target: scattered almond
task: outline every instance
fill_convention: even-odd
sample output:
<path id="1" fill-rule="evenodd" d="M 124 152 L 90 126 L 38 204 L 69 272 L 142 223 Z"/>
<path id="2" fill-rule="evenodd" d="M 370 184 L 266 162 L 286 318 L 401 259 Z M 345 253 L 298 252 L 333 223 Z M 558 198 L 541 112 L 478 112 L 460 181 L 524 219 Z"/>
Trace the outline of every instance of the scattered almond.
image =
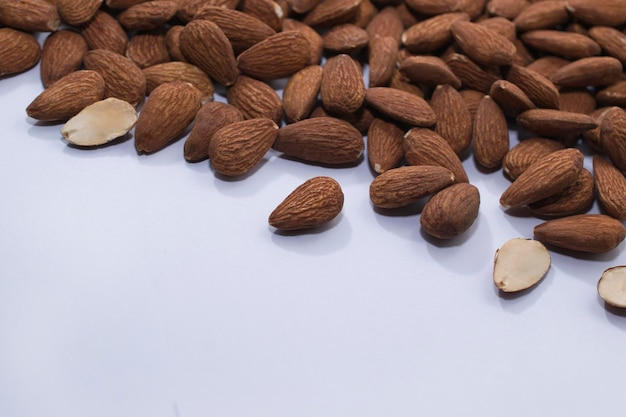
<path id="1" fill-rule="evenodd" d="M 474 186 L 468 183 L 457 183 L 443 189 L 434 194 L 425 204 L 420 217 L 420 223 L 423 230 L 430 235 L 440 239 L 450 239 L 458 236 L 468 230 L 474 223 L 478 216 L 480 203 L 480 197 L 478 189 Z"/>
<path id="2" fill-rule="evenodd" d="M 601 298 L 609 305 L 620 308 L 626 308 L 626 266 L 616 266 L 605 270 L 597 284 L 597 291 Z"/>
<path id="3" fill-rule="evenodd" d="M 548 272 L 551 262 L 551 257 L 545 246 L 540 242 L 532 239 L 514 238 L 504 243 L 496 252 L 494 261 L 493 278 L 495 284 L 497 288 L 504 292 L 516 292 L 528 289 L 538 284 Z"/>
<path id="4" fill-rule="evenodd" d="M 534 227 L 534 234 L 536 238 L 545 243 L 556 247 L 579 252 L 598 253 L 607 252 L 617 247 L 624 239 L 626 235 L 626 230 L 622 222 L 609 216 L 598 214 L 580 214 L 547 221 Z"/>

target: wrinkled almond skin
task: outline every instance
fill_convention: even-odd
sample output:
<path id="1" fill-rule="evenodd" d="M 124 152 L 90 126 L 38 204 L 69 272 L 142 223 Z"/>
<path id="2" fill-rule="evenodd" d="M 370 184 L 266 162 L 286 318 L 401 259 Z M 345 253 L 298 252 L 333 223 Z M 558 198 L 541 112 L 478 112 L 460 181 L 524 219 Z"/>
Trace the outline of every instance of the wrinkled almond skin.
<path id="1" fill-rule="evenodd" d="M 626 231 L 622 222 L 609 216 L 598 214 L 582 214 L 550 220 L 534 227 L 534 234 L 537 239 L 553 246 L 578 252 L 597 253 L 605 253 L 617 247 L 625 239 Z"/>
<path id="2" fill-rule="evenodd" d="M 583 166 L 583 155 L 578 149 L 570 148 L 550 153 L 528 167 L 503 193 L 500 198 L 500 203 L 504 208 L 515 207 L 520 207 L 549 197 L 565 189 L 576 181 Z"/>
<path id="3" fill-rule="evenodd" d="M 276 139 L 278 127 L 272 120 L 265 118 L 257 118 L 228 124 L 216 131 L 209 145 L 209 156 L 212 166 L 218 174 L 226 176 L 238 176 L 247 173 L 261 161 Z"/>
<path id="4" fill-rule="evenodd" d="M 323 68 L 320 89 L 320 93 L 322 104 L 327 111 L 340 115 L 343 115 L 355 112 L 362 106 L 365 98 L 366 90 L 360 67 L 348 54 L 341 54 L 334 57 L 329 58 Z"/>
<path id="5" fill-rule="evenodd" d="M 505 37 L 494 31 L 474 23 L 460 20 L 454 22 L 451 26 L 453 36 L 460 48 L 471 58 L 479 64 L 490 66 L 510 65 L 512 63 L 516 53 L 515 45 Z"/>
<path id="6" fill-rule="evenodd" d="M 594 190 L 594 178 L 590 171 L 583 168 L 580 173 L 576 181 L 562 191 L 548 198 L 529 204 L 528 208 L 534 215 L 545 218 L 552 218 L 561 217 L 583 213 L 587 211 L 591 208 L 595 197 Z"/>
<path id="7" fill-rule="evenodd" d="M 46 87 L 66 75 L 77 70 L 82 66 L 84 56 L 88 50 L 87 44 L 83 37 L 78 33 L 70 30 L 60 30 L 53 33 L 47 37 L 42 48 L 40 72 L 43 85 Z"/>
<path id="8" fill-rule="evenodd" d="M 154 0 L 133 6 L 125 10 L 117 16 L 119 22 L 127 31 L 144 31 L 154 29 L 164 24 L 176 15 L 178 5 L 176 1 L 170 1 Z"/>
<path id="9" fill-rule="evenodd" d="M 611 57 L 590 57 L 577 60 L 561 68 L 552 75 L 550 79 L 554 84 L 560 87 L 572 88 L 593 86 L 595 87 L 608 85 L 618 81 L 622 73 L 623 68 L 621 63 L 618 59 Z"/>
<path id="10" fill-rule="evenodd" d="M 337 217 L 343 208 L 344 194 L 338 182 L 329 177 L 320 176 L 309 179 L 294 190 L 273 210 L 268 219 L 269 225 L 279 230 L 286 231 L 306 229 L 322 226 Z"/>
<path id="11" fill-rule="evenodd" d="M 420 223 L 423 231 L 434 237 L 441 239 L 450 239 L 460 235 L 469 229 L 478 217 L 480 202 L 480 195 L 478 189 L 474 186 L 468 183 L 457 183 L 443 189 L 432 196 L 424 206 L 420 218 Z"/>
<path id="12" fill-rule="evenodd" d="M 404 26 L 398 8 L 390 6 L 386 6 L 381 9 L 369 22 L 366 27 L 366 31 L 368 32 L 370 39 L 390 37 L 399 45 L 402 34 L 404 30 Z"/>
<path id="13" fill-rule="evenodd" d="M 409 8 L 420 14 L 429 15 L 433 15 L 453 12 L 459 10 L 460 6 L 460 0 L 407 0 L 406 3 Z"/>
<path id="14" fill-rule="evenodd" d="M 505 115 L 496 102 L 489 96 L 485 96 L 481 101 L 479 105 L 474 119 L 473 128 L 473 149 L 476 160 L 483 167 L 489 169 L 494 169 L 500 167 L 503 159 L 509 149 L 509 139 L 508 126 Z"/>
<path id="15" fill-rule="evenodd" d="M 321 84 L 323 70 L 321 66 L 317 65 L 310 65 L 299 71 L 290 77 L 283 91 L 283 109 L 287 122 L 294 122 L 307 118 L 315 107 Z"/>
<path id="16" fill-rule="evenodd" d="M 41 50 L 37 39 L 31 34 L 10 28 L 0 28 L 0 55 L 3 59 L 0 59 L 0 77 L 19 73 L 27 70 L 36 65 L 40 58 Z"/>
<path id="17" fill-rule="evenodd" d="M 369 126 L 367 133 L 367 154 L 370 167 L 377 173 L 382 173 L 399 166 L 404 156 L 403 141 L 404 131 L 397 126 L 395 124 L 379 118 L 375 118 Z"/>
<path id="18" fill-rule="evenodd" d="M 304 17 L 303 22 L 313 27 L 330 27 L 347 22 L 356 16 L 360 0 L 336 0 L 334 1 L 321 1 Z"/>
<path id="19" fill-rule="evenodd" d="M 516 65 L 512 65 L 509 69 L 506 76 L 506 79 L 521 89 L 538 108 L 559 109 L 559 92 L 555 85 L 547 78 L 534 70 Z"/>
<path id="20" fill-rule="evenodd" d="M 403 45 L 410 51 L 417 54 L 433 52 L 450 44 L 453 38 L 450 29 L 452 24 L 458 20 L 469 21 L 469 16 L 465 13 L 448 13 L 435 16 L 419 22 L 404 31 L 401 38 Z"/>
<path id="21" fill-rule="evenodd" d="M 365 100 L 367 104 L 389 117 L 393 119 L 413 126 L 428 127 L 433 126 L 436 122 L 436 115 L 428 103 L 423 98 L 411 93 L 393 88 L 387 87 L 376 87 L 367 89 L 365 96 Z"/>
<path id="22" fill-rule="evenodd" d="M 626 9 L 623 0 L 604 0 L 601 2 L 591 2 L 584 0 L 566 0 L 566 7 L 571 14 L 578 19 L 586 23 L 593 25 L 617 26 L 626 23 Z"/>
<path id="23" fill-rule="evenodd" d="M 511 82 L 504 80 L 498 80 L 492 84 L 491 89 L 489 94 L 507 116 L 515 118 L 519 114 L 536 107 L 535 105 L 521 89 Z"/>
<path id="24" fill-rule="evenodd" d="M 187 162 L 199 162 L 209 157 L 209 145 L 215 133 L 224 126 L 237 122 L 243 121 L 244 117 L 236 107 L 222 102 L 211 102 L 203 105 L 197 113 L 194 119 L 194 123 L 191 131 L 184 144 L 184 156 Z"/>
<path id="25" fill-rule="evenodd" d="M 274 89 L 264 82 L 256 79 L 241 75 L 237 79 L 235 83 L 227 89 L 228 103 L 238 108 L 246 119 L 261 118 L 269 118 L 279 125 L 282 115 L 282 103 L 280 98 Z"/>
<path id="26" fill-rule="evenodd" d="M 626 65 L 626 50 L 624 46 L 626 43 L 626 34 L 615 28 L 604 26 L 596 26 L 589 29 L 588 35 L 600 45 L 606 54 L 618 59 L 623 65 Z"/>
<path id="27" fill-rule="evenodd" d="M 596 127 L 597 123 L 591 116 L 582 114 L 549 109 L 531 109 L 520 114 L 517 118 L 517 124 L 524 129 L 542 136 L 557 138 L 563 138 L 569 134 L 577 134 Z"/>
<path id="28" fill-rule="evenodd" d="M 0 24 L 16 29 L 31 32 L 52 32 L 59 28 L 61 21 L 56 5 L 44 0 L 4 0 L 0 2 Z"/>
<path id="29" fill-rule="evenodd" d="M 486 71 L 468 57 L 468 56 L 458 53 L 453 53 L 445 56 L 444 60 L 453 73 L 461 80 L 463 86 L 468 89 L 477 90 L 487 94 L 489 93 L 491 86 L 498 78 L 495 74 Z"/>
<path id="30" fill-rule="evenodd" d="M 399 72 L 409 80 L 419 85 L 433 86 L 447 84 L 457 89 L 461 87 L 461 81 L 452 71 L 442 59 L 434 56 L 412 56 L 402 61 L 399 67 Z"/>
<path id="31" fill-rule="evenodd" d="M 169 52 L 167 47 L 166 34 L 162 28 L 158 28 L 152 30 L 136 33 L 129 41 L 125 55 L 140 68 L 146 68 L 155 65 L 170 62 Z"/>
<path id="32" fill-rule="evenodd" d="M 593 160 L 593 169 L 595 182 L 595 186 L 600 204 L 607 214 L 620 220 L 626 220 L 626 177 L 609 161 L 598 155 L 594 155 Z"/>
<path id="33" fill-rule="evenodd" d="M 346 23 L 341 25 L 336 26 L 323 34 L 322 38 L 324 42 L 324 48 L 333 53 L 353 53 L 362 49 L 369 43 L 369 36 L 367 31 L 351 23 Z"/>
<path id="34" fill-rule="evenodd" d="M 102 4 L 104 0 L 55 0 L 59 14 L 63 22 L 73 26 L 77 26 L 85 23 L 92 19 Z"/>
<path id="35" fill-rule="evenodd" d="M 418 165 L 420 166 L 407 166 L 391 169 L 376 177 L 370 185 L 369 193 L 372 203 L 377 207 L 389 209 L 403 207 L 418 201 L 418 200 L 427 196 L 433 194 L 454 183 L 454 176 L 450 170 L 440 166 Z"/>
<path id="36" fill-rule="evenodd" d="M 508 151 L 503 160 L 503 169 L 504 173 L 509 179 L 514 180 L 531 165 L 539 159 L 546 155 L 555 151 L 564 149 L 566 147 L 560 142 L 555 140 L 542 138 L 531 138 L 522 141 Z"/>
<path id="37" fill-rule="evenodd" d="M 571 19 L 565 7 L 565 2 L 561 0 L 547 0 L 533 3 L 528 6 L 517 15 L 513 21 L 518 31 L 522 32 L 543 29 L 549 29 L 566 23 Z"/>
<path id="38" fill-rule="evenodd" d="M 570 59 L 578 59 L 592 56 L 600 54 L 601 50 L 600 46 L 590 38 L 582 34 L 552 30 L 536 30 L 523 33 L 520 39 L 528 46 L 540 51 Z"/>
<path id="39" fill-rule="evenodd" d="M 190 84 L 182 81 L 175 81 L 163 84 L 154 89 L 145 103 L 140 113 L 135 129 L 135 147 L 138 153 L 150 154 L 161 150 L 181 135 L 193 120 L 201 105 L 202 93 Z M 161 123 L 166 119 L 168 123 Z"/>
<path id="40" fill-rule="evenodd" d="M 460 93 L 450 85 L 441 85 L 436 88 L 431 97 L 430 104 L 437 117 L 437 123 L 435 126 L 435 132 L 445 139 L 450 145 L 456 154 L 460 156 L 464 155 L 468 149 L 470 145 L 472 137 L 472 128 L 473 124 L 472 117 Z"/>
<path id="41" fill-rule="evenodd" d="M 412 128 L 405 134 L 403 144 L 406 159 L 409 164 L 414 165 L 433 165 L 445 167 L 451 171 L 454 175 L 456 182 L 470 182 L 461 161 L 448 142 L 432 130 L 424 128 Z"/>
<path id="42" fill-rule="evenodd" d="M 370 40 L 369 47 L 369 87 L 385 86 L 389 85 L 394 72 L 398 50 L 398 43 L 392 38 L 393 37 L 377 37 Z"/>
<path id="43" fill-rule="evenodd" d="M 600 126 L 600 146 L 606 153 L 615 166 L 619 169 L 626 175 L 626 111 L 618 107 L 612 107 L 605 112 L 601 117 Z"/>
<path id="44" fill-rule="evenodd" d="M 92 19 L 80 27 L 80 31 L 90 49 L 105 49 L 124 56 L 129 39 L 128 36 L 123 28 L 116 19 L 109 14 L 103 11 L 98 11 Z"/>
<path id="45" fill-rule="evenodd" d="M 273 146 L 274 149 L 288 156 L 295 157 L 307 161 L 327 165 L 338 165 L 353 164 L 357 162 L 363 153 L 364 145 L 362 134 L 348 122 L 331 117 L 315 117 L 284 126 L 279 131 L 278 136 Z"/>
<path id="46" fill-rule="evenodd" d="M 98 72 L 87 70 L 81 70 L 69 74 L 52 84 L 33 100 L 26 109 L 28 116 L 41 121 L 66 121 L 78 113 L 87 106 L 96 102 L 104 98 L 105 86 L 105 82 L 102 76 Z"/>
<path id="47" fill-rule="evenodd" d="M 309 45 L 310 53 L 307 65 L 318 65 L 322 58 L 324 50 L 324 42 L 322 38 L 316 30 L 298 20 L 288 18 L 283 21 L 283 30 L 288 31 L 298 31 L 304 35 Z"/>
<path id="48" fill-rule="evenodd" d="M 194 65 L 189 63 L 177 61 L 172 61 L 151 66 L 143 69 L 142 71 L 146 79 L 146 90 L 147 94 L 163 83 L 175 81 L 182 81 L 190 83 L 202 93 L 202 98 L 204 102 L 213 100 L 214 85 L 206 73 Z"/>

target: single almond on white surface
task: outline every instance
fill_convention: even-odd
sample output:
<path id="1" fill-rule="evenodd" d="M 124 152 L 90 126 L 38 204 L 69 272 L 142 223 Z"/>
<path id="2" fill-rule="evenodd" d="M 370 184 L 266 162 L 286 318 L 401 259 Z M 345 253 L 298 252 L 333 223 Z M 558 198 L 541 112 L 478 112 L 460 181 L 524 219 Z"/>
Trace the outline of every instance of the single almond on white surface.
<path id="1" fill-rule="evenodd" d="M 597 290 L 599 295 L 606 303 L 615 307 L 626 308 L 626 266 L 615 266 L 604 271 L 597 285 Z"/>
<path id="2" fill-rule="evenodd" d="M 550 254 L 542 243 L 536 240 L 520 238 L 514 238 L 504 243 L 496 252 L 494 262 L 493 278 L 496 286 L 503 292 L 515 292 L 527 289 L 537 284 L 546 274 L 550 268 L 551 260 Z"/>
<path id="3" fill-rule="evenodd" d="M 122 136 L 129 132 L 134 126 L 137 120 L 137 113 L 134 107 L 128 102 L 115 98 L 107 98 L 107 99 L 96 102 L 86 107 L 63 126 L 61 132 L 70 144 L 88 147 L 102 145 Z"/>

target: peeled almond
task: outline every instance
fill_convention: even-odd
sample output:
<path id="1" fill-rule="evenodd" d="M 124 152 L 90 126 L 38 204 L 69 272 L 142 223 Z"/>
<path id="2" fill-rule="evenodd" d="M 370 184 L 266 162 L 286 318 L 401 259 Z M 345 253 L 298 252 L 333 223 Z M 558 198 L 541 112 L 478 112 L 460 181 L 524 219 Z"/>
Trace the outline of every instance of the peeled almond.
<path id="1" fill-rule="evenodd" d="M 66 138 L 68 142 L 74 145 L 88 147 L 102 145 L 107 143 L 126 134 L 134 127 L 137 120 L 137 113 L 134 107 L 128 102 L 115 98 L 107 98 L 107 99 L 96 102 L 86 107 L 66 123 L 61 130 L 62 135 Z"/>
<path id="2" fill-rule="evenodd" d="M 626 266 L 615 266 L 604 271 L 598 283 L 597 288 L 599 295 L 607 304 L 621 308 L 626 308 Z"/>
<path id="3" fill-rule="evenodd" d="M 503 292 L 515 292 L 527 289 L 537 284 L 546 274 L 550 268 L 551 260 L 550 256 L 545 246 L 540 242 L 532 239 L 514 238 L 504 243 L 501 248 L 497 250 L 495 255 L 493 277 L 495 285 Z"/>

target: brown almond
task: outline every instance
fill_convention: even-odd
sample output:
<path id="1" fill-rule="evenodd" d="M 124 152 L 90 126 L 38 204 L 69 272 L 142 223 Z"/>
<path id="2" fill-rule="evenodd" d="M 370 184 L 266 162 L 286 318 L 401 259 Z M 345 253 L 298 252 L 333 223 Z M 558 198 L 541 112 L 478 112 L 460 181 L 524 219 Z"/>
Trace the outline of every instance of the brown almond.
<path id="1" fill-rule="evenodd" d="M 344 202 L 344 195 L 339 183 L 330 177 L 320 176 L 309 179 L 293 191 L 273 210 L 268 219 L 270 226 L 282 231 L 289 231 L 307 229 L 321 226 L 336 218 L 342 210 Z"/>
<path id="2" fill-rule="evenodd" d="M 277 32 L 281 30 L 284 18 L 286 13 L 282 9 L 279 4 L 272 0 L 245 0 L 241 2 L 240 10 L 245 13 L 256 18 L 265 23 Z"/>
<path id="3" fill-rule="evenodd" d="M 168 62 L 171 60 L 167 46 L 166 33 L 163 28 L 158 28 L 149 31 L 136 33 L 130 38 L 125 55 L 139 67 L 143 68 Z"/>
<path id="4" fill-rule="evenodd" d="M 479 25 L 486 28 L 498 33 L 513 43 L 516 39 L 516 30 L 515 26 L 509 19 L 502 17 L 490 17 L 492 18 L 485 19 L 478 22 Z"/>
<path id="5" fill-rule="evenodd" d="M 471 143 L 472 133 L 473 118 L 460 93 L 450 85 L 439 85 L 434 91 L 431 98 L 430 104 L 436 115 L 437 121 L 434 131 L 448 142 L 456 154 L 460 157 L 466 153 Z"/>
<path id="6" fill-rule="evenodd" d="M 320 91 L 321 102 L 325 109 L 332 113 L 343 115 L 357 111 L 363 104 L 365 98 L 366 92 L 365 86 L 360 66 L 347 54 L 341 54 L 328 59 L 323 67 Z"/>
<path id="7" fill-rule="evenodd" d="M 124 29 L 114 17 L 103 11 L 98 11 L 90 21 L 81 26 L 80 31 L 90 49 L 105 49 L 121 55 L 125 53 L 129 39 Z"/>
<path id="8" fill-rule="evenodd" d="M 604 0 L 600 2 L 590 2 L 586 0 L 566 0 L 566 6 L 569 12 L 576 18 L 588 24 L 593 25 L 618 26 L 626 23 L 626 9 L 623 0 Z"/>
<path id="9" fill-rule="evenodd" d="M 188 22 L 194 19 L 196 15 L 201 12 L 204 7 L 215 7 L 234 10 L 236 9 L 240 2 L 239 0 L 178 0 L 178 6 L 177 17 L 184 22 Z"/>
<path id="10" fill-rule="evenodd" d="M 551 196 L 562 191 L 576 181 L 583 166 L 583 155 L 579 150 L 572 148 L 553 152 L 539 159 L 518 176 L 516 180 L 504 191 L 500 198 L 500 204 L 506 208 L 524 206 Z"/>
<path id="11" fill-rule="evenodd" d="M 626 34 L 615 28 L 604 26 L 596 26 L 589 29 L 588 33 L 590 37 L 598 43 L 606 54 L 618 59 L 623 65 L 626 65 L 626 48 L 623 47 L 626 45 Z"/>
<path id="12" fill-rule="evenodd" d="M 562 67 L 570 63 L 572 61 L 555 56 L 549 55 L 540 57 L 530 63 L 526 65 L 526 69 L 534 71 L 538 73 L 544 77 L 548 79 L 557 71 Z"/>
<path id="13" fill-rule="evenodd" d="M 16 29 L 31 32 L 50 32 L 55 31 L 59 28 L 61 21 L 56 5 L 43 0 L 5 0 L 0 2 L 0 24 Z"/>
<path id="14" fill-rule="evenodd" d="M 442 59 L 434 56 L 412 56 L 402 61 L 399 67 L 399 72 L 409 80 L 419 85 L 434 86 L 442 84 L 448 84 L 457 89 L 461 87 L 461 81 L 452 71 Z"/>
<path id="15" fill-rule="evenodd" d="M 594 178 L 590 171 L 583 168 L 580 173 L 576 181 L 562 191 L 545 199 L 529 204 L 528 208 L 530 212 L 537 216 L 547 218 L 563 217 L 571 215 L 584 213 L 590 209 L 595 198 L 594 187 Z"/>
<path id="16" fill-rule="evenodd" d="M 457 44 L 470 58 L 479 64 L 487 66 L 493 66 L 510 65 L 516 54 L 516 49 L 514 44 L 503 36 L 494 31 L 471 22 L 458 20 L 454 22 L 451 26 L 452 33 Z"/>
<path id="17" fill-rule="evenodd" d="M 71 30 L 64 29 L 53 33 L 48 36 L 45 41 L 42 49 L 41 58 L 40 72 L 43 85 L 46 87 L 66 75 L 77 70 L 82 66 L 84 55 L 88 52 L 88 47 L 83 37 L 78 33 Z M 4 43 L 0 40 L 0 44 Z"/>
<path id="18" fill-rule="evenodd" d="M 184 156 L 187 162 L 199 162 L 209 157 L 209 145 L 213 137 L 218 130 L 227 125 L 244 120 L 243 116 L 237 108 L 231 105 L 220 102 L 211 102 L 203 105 L 197 113 L 195 117 L 192 129 L 184 144 Z"/>
<path id="19" fill-rule="evenodd" d="M 154 0 L 148 2 L 139 4 L 126 9 L 117 16 L 119 22 L 127 31 L 144 31 L 154 29 L 164 24 L 176 15 L 178 5 L 176 1 Z"/>
<path id="20" fill-rule="evenodd" d="M 503 159 L 509 149 L 509 141 L 508 126 L 505 115 L 497 103 L 489 96 L 485 96 L 479 104 L 474 120 L 473 129 L 473 151 L 476 161 L 483 167 L 489 169 L 494 169 L 500 167 Z"/>
<path id="21" fill-rule="evenodd" d="M 584 131 L 592 129 L 596 127 L 597 123 L 591 116 L 583 114 L 550 109 L 532 109 L 520 114 L 516 119 L 519 126 L 528 131 L 543 136 L 555 138 L 562 138 L 571 134 L 578 134 Z"/>
<path id="22" fill-rule="evenodd" d="M 555 85 L 547 78 L 534 70 L 516 65 L 512 65 L 508 70 L 506 75 L 506 79 L 520 88 L 537 107 L 549 109 L 557 109 L 559 106 L 559 92 Z"/>
<path id="23" fill-rule="evenodd" d="M 535 104 L 528 97 L 517 85 L 505 80 L 498 80 L 492 84 L 489 94 L 507 116 L 515 118 L 519 114 L 531 109 L 536 108 Z"/>
<path id="24" fill-rule="evenodd" d="M 469 21 L 469 16 L 465 13 L 448 13 L 435 16 L 419 22 L 405 30 L 402 35 L 402 44 L 410 51 L 417 54 L 424 53 L 429 53 L 445 47 L 451 43 L 453 38 L 451 30 L 451 25 L 458 20 Z"/>
<path id="25" fill-rule="evenodd" d="M 377 37 L 369 40 L 369 55 L 368 59 L 369 67 L 369 87 L 377 87 L 389 85 L 394 72 L 398 50 L 398 43 L 391 37 Z"/>
<path id="26" fill-rule="evenodd" d="M 591 146 L 591 148 L 599 152 L 604 152 L 601 142 L 601 130 L 602 132 L 601 123 L 603 118 L 605 114 L 611 107 L 600 107 L 589 114 L 596 122 L 598 124 L 596 128 L 592 129 L 582 132 L 581 136 L 587 145 Z"/>
<path id="27" fill-rule="evenodd" d="M 173 25 L 169 27 L 166 33 L 166 43 L 169 55 L 171 59 L 176 61 L 187 62 L 187 60 L 180 49 L 180 33 L 185 27 L 181 25 Z"/>
<path id="28" fill-rule="evenodd" d="M 311 10 L 321 2 L 321 0 L 289 0 L 289 4 L 294 12 L 301 14 L 305 14 Z"/>
<path id="29" fill-rule="evenodd" d="M 593 166 L 595 185 L 599 201 L 606 213 L 615 218 L 622 220 L 626 220 L 626 177 L 608 160 L 598 155 L 594 155 L 593 160 Z"/>
<path id="30" fill-rule="evenodd" d="M 474 223 L 478 217 L 480 202 L 480 197 L 479 190 L 474 186 L 468 183 L 457 183 L 443 189 L 432 196 L 425 204 L 420 217 L 420 223 L 423 230 L 430 235 L 439 239 L 451 239 L 460 235 L 469 229 Z"/>
<path id="31" fill-rule="evenodd" d="M 465 105 L 469 111 L 472 118 L 472 121 L 475 116 L 478 106 L 482 100 L 485 94 L 483 92 L 469 89 L 470 90 L 460 90 L 459 93 L 463 99 Z"/>
<path id="32" fill-rule="evenodd" d="M 314 117 L 281 127 L 273 147 L 276 150 L 286 155 L 310 162 L 328 165 L 342 165 L 356 163 L 364 152 L 364 143 L 362 134 L 348 122 L 331 117 Z"/>
<path id="33" fill-rule="evenodd" d="M 226 176 L 238 176 L 247 173 L 259 163 L 272 146 L 277 135 L 278 127 L 272 120 L 264 118 L 257 118 L 228 124 L 215 132 L 209 146 L 209 155 L 212 166 L 218 174 Z"/>
<path id="34" fill-rule="evenodd" d="M 371 19 L 366 28 L 370 39 L 373 39 L 377 37 L 383 38 L 390 37 L 395 40 L 399 46 L 404 27 L 400 15 L 397 8 L 390 6 L 385 6 Z"/>
<path id="35" fill-rule="evenodd" d="M 611 57 L 590 57 L 577 60 L 561 68 L 552 75 L 549 79 L 556 85 L 562 87 L 571 88 L 592 86 L 595 87 L 608 85 L 618 81 L 622 74 L 622 64 L 618 59 Z"/>
<path id="36" fill-rule="evenodd" d="M 454 175 L 456 182 L 469 182 L 466 172 L 459 158 L 446 140 L 430 129 L 422 128 L 412 128 L 405 134 L 403 144 L 406 160 L 411 165 L 433 165 L 445 167 L 451 171 Z"/>
<path id="37" fill-rule="evenodd" d="M 366 91 L 365 100 L 370 106 L 389 117 L 395 120 L 414 126 L 428 127 L 433 126 L 436 122 L 436 116 L 432 109 L 424 99 L 414 94 L 396 89 L 387 87 L 376 87 L 370 88 Z"/>
<path id="38" fill-rule="evenodd" d="M 298 31 L 284 31 L 271 36 L 257 43 L 240 54 L 237 58 L 237 65 L 241 72 L 250 76 L 261 79 L 274 79 L 283 78 L 291 75 L 306 66 L 310 57 L 310 49 L 309 43 L 304 35 Z"/>
<path id="39" fill-rule="evenodd" d="M 421 166 L 406 166 L 392 169 L 387 171 L 376 177 L 370 185 L 369 192 L 371 200 L 374 206 L 387 209 L 398 208 L 412 204 L 425 197 L 435 193 L 454 183 L 454 176 L 450 170 L 440 166 L 419 165 Z"/>
<path id="40" fill-rule="evenodd" d="M 537 239 L 545 243 L 556 247 L 579 252 L 598 253 L 605 253 L 617 247 L 625 239 L 626 231 L 622 222 L 609 216 L 598 214 L 580 214 L 547 221 L 534 227 L 534 234 Z"/>
<path id="41" fill-rule="evenodd" d="M 522 141 L 510 149 L 505 156 L 502 162 L 504 174 L 513 181 L 531 165 L 542 157 L 554 152 L 565 148 L 561 142 L 555 140 L 542 138 L 530 138 Z"/>
<path id="42" fill-rule="evenodd" d="M 498 80 L 497 76 L 484 70 L 467 56 L 462 54 L 453 53 L 446 56 L 444 60 L 453 73 L 460 79 L 464 88 L 481 91 L 482 93 L 488 94 L 493 83 Z"/>
<path id="43" fill-rule="evenodd" d="M 167 82 L 178 81 L 188 82 L 198 89 L 202 94 L 202 98 L 203 102 L 210 101 L 213 99 L 214 89 L 213 83 L 204 71 L 192 64 L 177 61 L 173 61 L 151 66 L 143 69 L 143 73 L 146 79 L 146 92 L 148 94 L 158 86 Z"/>
<path id="44" fill-rule="evenodd" d="M 534 2 L 528 6 L 518 14 L 513 21 L 518 31 L 524 32 L 528 31 L 546 29 L 550 29 L 565 24 L 571 19 L 566 9 L 565 1 L 561 0 L 546 0 L 548 1 Z"/>
<path id="45" fill-rule="evenodd" d="M 415 95 L 419 97 L 424 97 L 424 93 L 421 88 L 407 80 L 399 71 L 397 68 L 394 68 L 391 78 L 389 82 L 389 87 Z"/>
<path id="46" fill-rule="evenodd" d="M 76 26 L 86 23 L 93 18 L 103 2 L 103 0 L 55 0 L 58 12 L 62 20 L 69 25 Z"/>
<path id="47" fill-rule="evenodd" d="M 571 59 L 578 59 L 601 54 L 601 48 L 597 43 L 587 36 L 576 33 L 553 30 L 534 30 L 523 33 L 520 37 L 523 42 L 528 46 L 539 51 Z"/>
<path id="48" fill-rule="evenodd" d="M 331 27 L 339 24 L 348 22 L 356 16 L 360 0 L 335 0 L 333 1 L 322 1 L 315 6 L 311 11 L 307 13 L 303 20 L 304 23 L 313 27 Z"/>
<path id="49" fill-rule="evenodd" d="M 35 98 L 28 106 L 26 110 L 28 116 L 41 121 L 66 121 L 81 111 L 87 106 L 96 102 L 104 98 L 105 82 L 100 74 L 94 71 L 86 70 L 81 70 L 69 74 L 63 77 L 51 85 Z"/>
<path id="50" fill-rule="evenodd" d="M 0 61 L 0 77 L 19 73 L 27 70 L 36 65 L 40 58 L 41 50 L 38 41 L 33 35 L 11 28 L 0 28 L 0 55 L 2 58 Z"/>
<path id="51" fill-rule="evenodd" d="M 313 28 L 295 19 L 285 19 L 283 22 L 283 31 L 298 31 L 304 35 L 309 44 L 310 52 L 309 59 L 307 64 L 312 65 L 316 65 L 320 63 L 323 55 L 324 50 L 323 39 Z"/>
<path id="52" fill-rule="evenodd" d="M 626 111 L 618 107 L 612 107 L 602 114 L 600 122 L 601 131 L 600 132 L 600 145 L 610 159 L 616 167 L 626 174 Z"/>
<path id="53" fill-rule="evenodd" d="M 344 53 L 348 54 L 353 53 L 362 49 L 369 43 L 369 36 L 367 31 L 351 23 L 345 23 L 334 27 L 325 32 L 322 36 L 324 43 L 324 48 L 329 51 L 335 53 Z"/>
<path id="54" fill-rule="evenodd" d="M 288 122 L 295 122 L 307 118 L 314 109 L 321 84 L 323 68 L 318 65 L 311 65 L 304 68 L 291 76 L 287 82 L 283 91 L 283 111 Z"/>
<path id="55" fill-rule="evenodd" d="M 178 138 L 187 128 L 193 120 L 201 105 L 202 93 L 190 84 L 182 81 L 176 81 L 160 85 L 154 89 L 145 103 L 139 115 L 135 129 L 135 147 L 137 152 L 148 154 L 159 151 Z M 168 123 L 162 123 L 165 119 Z"/>
<path id="56" fill-rule="evenodd" d="M 117 10 L 121 10 L 126 9 L 137 4 L 139 4 L 150 0 L 105 0 L 105 2 L 106 6 L 112 9 Z M 186 0 L 181 0 L 182 3 Z"/>
<path id="57" fill-rule="evenodd" d="M 503 17 L 507 19 L 513 19 L 517 17 L 522 11 L 530 5 L 530 2 L 527 0 L 489 0 L 486 6 L 487 12 L 491 15 L 499 16 Z"/>
<path id="58" fill-rule="evenodd" d="M 488 0 L 460 0 L 459 5 L 459 11 L 469 14 L 471 20 L 475 20 L 479 18 L 483 15 L 487 1 Z"/>
<path id="59" fill-rule="evenodd" d="M 561 91 L 560 98 L 559 110 L 576 113 L 591 114 L 596 109 L 597 105 L 594 95 L 585 88 L 578 88 L 576 89 L 570 89 Z"/>
<path id="60" fill-rule="evenodd" d="M 242 75 L 237 78 L 236 82 L 227 89 L 226 93 L 229 104 L 238 108 L 242 113 L 245 119 L 262 118 L 267 118 L 278 124 L 282 116 L 282 103 L 280 98 L 274 89 L 264 82 L 259 80 Z"/>
<path id="61" fill-rule="evenodd" d="M 404 157 L 403 141 L 404 131 L 395 124 L 379 118 L 375 118 L 369 126 L 367 133 L 367 154 L 370 167 L 377 173 L 382 173 L 397 167 L 400 165 Z"/>
<path id="62" fill-rule="evenodd" d="M 626 107 L 626 80 L 622 80 L 615 83 L 604 88 L 597 92 L 596 97 L 597 101 L 601 104 L 605 106 L 611 106 Z"/>
<path id="63" fill-rule="evenodd" d="M 427 15 L 436 15 L 446 13 L 454 12 L 459 10 L 460 4 L 460 0 L 406 0 L 407 6 L 412 10 L 420 14 Z"/>

